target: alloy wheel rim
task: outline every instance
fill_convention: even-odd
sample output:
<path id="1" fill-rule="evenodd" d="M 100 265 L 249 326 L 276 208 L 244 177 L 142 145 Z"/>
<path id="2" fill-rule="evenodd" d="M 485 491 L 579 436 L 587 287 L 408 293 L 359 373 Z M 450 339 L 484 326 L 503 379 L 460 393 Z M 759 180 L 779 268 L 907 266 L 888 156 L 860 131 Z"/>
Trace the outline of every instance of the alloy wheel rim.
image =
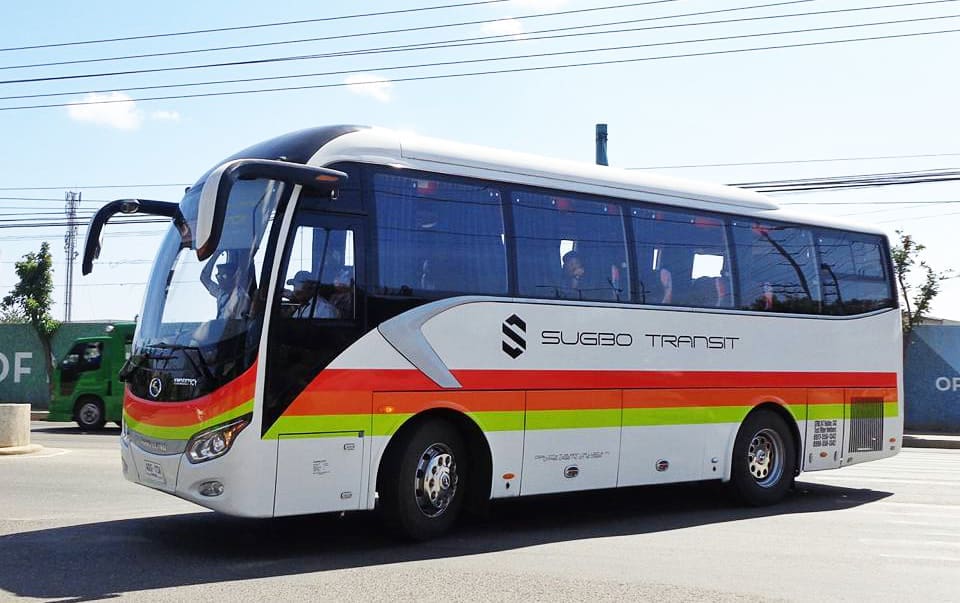
<path id="1" fill-rule="evenodd" d="M 764 488 L 774 487 L 781 479 L 784 468 L 784 443 L 779 433 L 770 429 L 761 429 L 751 439 L 747 453 L 747 460 L 748 470 L 757 485 Z"/>
<path id="2" fill-rule="evenodd" d="M 456 460 L 450 447 L 442 443 L 434 443 L 429 446 L 420 454 L 414 479 L 415 497 L 421 513 L 428 518 L 438 517 L 444 513 L 454 498 L 458 484 L 458 477 Z"/>

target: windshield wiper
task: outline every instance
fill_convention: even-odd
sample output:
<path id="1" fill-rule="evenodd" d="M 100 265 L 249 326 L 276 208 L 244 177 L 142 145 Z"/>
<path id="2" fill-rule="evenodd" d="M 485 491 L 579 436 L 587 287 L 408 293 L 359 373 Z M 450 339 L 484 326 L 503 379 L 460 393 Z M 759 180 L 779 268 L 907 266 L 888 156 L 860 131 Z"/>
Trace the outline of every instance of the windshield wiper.
<path id="1" fill-rule="evenodd" d="M 179 351 L 184 351 L 184 356 L 191 364 L 197 373 L 206 378 L 212 380 L 214 377 L 209 367 L 209 364 L 198 346 L 192 346 L 188 345 L 163 343 L 161 342 L 144 347 L 151 347 L 161 349 Z M 200 362 L 197 362 L 187 351 L 195 352 Z"/>

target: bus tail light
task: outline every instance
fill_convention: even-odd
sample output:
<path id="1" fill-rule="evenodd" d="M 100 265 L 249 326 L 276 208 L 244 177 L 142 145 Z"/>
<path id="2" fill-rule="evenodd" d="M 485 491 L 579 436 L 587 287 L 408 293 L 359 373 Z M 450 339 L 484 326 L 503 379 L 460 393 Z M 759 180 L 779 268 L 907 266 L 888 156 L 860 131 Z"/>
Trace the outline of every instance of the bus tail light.
<path id="1" fill-rule="evenodd" d="M 250 422 L 251 415 L 247 415 L 195 435 L 188 443 L 186 450 L 188 460 L 194 464 L 211 460 L 220 457 L 228 452 L 237 436 Z"/>

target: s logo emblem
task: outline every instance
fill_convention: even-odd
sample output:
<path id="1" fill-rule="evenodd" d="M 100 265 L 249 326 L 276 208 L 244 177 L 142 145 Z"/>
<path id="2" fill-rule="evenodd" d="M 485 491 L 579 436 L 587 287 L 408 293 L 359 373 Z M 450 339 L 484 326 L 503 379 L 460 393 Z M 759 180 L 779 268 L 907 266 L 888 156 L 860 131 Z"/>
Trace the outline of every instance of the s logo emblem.
<path id="1" fill-rule="evenodd" d="M 157 377 L 155 377 L 150 380 L 148 389 L 150 394 L 153 398 L 157 398 L 161 394 L 162 390 L 162 381 Z"/>
<path id="2" fill-rule="evenodd" d="M 526 330 L 526 323 L 514 313 L 502 323 L 502 329 L 503 338 L 502 343 L 502 351 L 514 359 L 523 354 L 526 348 L 526 342 L 525 338 Z"/>

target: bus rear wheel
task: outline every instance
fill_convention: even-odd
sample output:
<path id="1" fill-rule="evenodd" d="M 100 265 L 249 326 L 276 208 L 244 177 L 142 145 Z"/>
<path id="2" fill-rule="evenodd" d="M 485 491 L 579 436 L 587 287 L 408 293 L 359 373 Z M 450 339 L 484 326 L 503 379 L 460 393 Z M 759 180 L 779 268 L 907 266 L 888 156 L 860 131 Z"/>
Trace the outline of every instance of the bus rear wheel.
<path id="1" fill-rule="evenodd" d="M 383 475 L 381 483 L 380 503 L 386 524 L 394 534 L 406 539 L 425 540 L 435 537 L 449 530 L 456 521 L 463 507 L 466 490 L 466 463 L 464 442 L 458 430 L 446 421 L 431 419 L 417 425 L 404 435 L 382 467 Z"/>
<path id="2" fill-rule="evenodd" d="M 103 403 L 99 398 L 88 396 L 80 399 L 77 403 L 75 409 L 75 416 L 77 424 L 82 430 L 89 431 L 96 431 L 102 429 L 106 423 L 105 411 Z"/>
<path id="3" fill-rule="evenodd" d="M 750 414 L 741 426 L 734 444 L 731 479 L 732 486 L 739 499 L 752 506 L 770 505 L 780 501 L 787 493 L 793 482 L 796 468 L 796 451 L 791 431 L 783 418 L 773 411 L 762 409 Z"/>

